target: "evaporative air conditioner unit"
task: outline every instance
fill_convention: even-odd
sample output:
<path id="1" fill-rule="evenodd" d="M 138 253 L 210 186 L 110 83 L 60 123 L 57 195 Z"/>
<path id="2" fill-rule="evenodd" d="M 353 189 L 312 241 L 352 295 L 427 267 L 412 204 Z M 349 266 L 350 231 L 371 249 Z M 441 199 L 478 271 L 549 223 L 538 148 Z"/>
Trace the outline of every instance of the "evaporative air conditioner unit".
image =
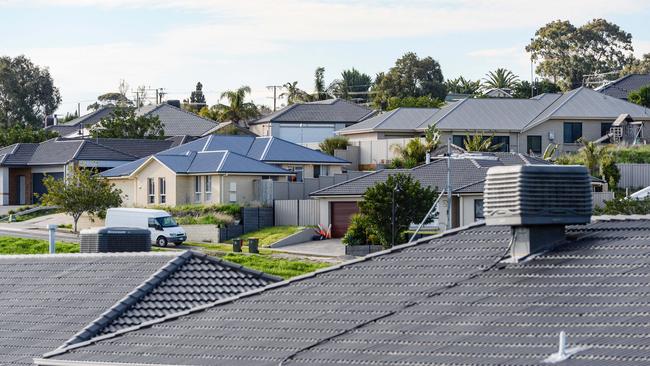
<path id="1" fill-rule="evenodd" d="M 579 166 L 538 165 L 504 166 L 493 167 L 488 169 L 484 192 L 484 216 L 487 225 L 499 225 L 522 226 L 584 224 L 590 221 L 592 210 L 591 178 L 586 168 Z"/>
<path id="2" fill-rule="evenodd" d="M 137 228 L 102 227 L 90 229 L 82 230 L 80 234 L 80 251 L 83 253 L 100 253 L 123 252 L 146 252 L 151 250 L 151 235 L 149 230 Z"/>

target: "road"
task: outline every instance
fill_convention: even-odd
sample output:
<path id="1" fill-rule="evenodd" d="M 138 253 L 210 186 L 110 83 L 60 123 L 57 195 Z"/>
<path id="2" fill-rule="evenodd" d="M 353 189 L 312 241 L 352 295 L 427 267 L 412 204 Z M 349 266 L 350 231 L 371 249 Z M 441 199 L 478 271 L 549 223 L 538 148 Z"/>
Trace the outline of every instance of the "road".
<path id="1" fill-rule="evenodd" d="M 47 231 L 43 230 L 30 229 L 14 228 L 8 228 L 4 226 L 0 226 L 0 236 L 20 237 L 21 238 L 35 239 L 48 240 L 48 235 Z M 61 241 L 77 243 L 79 242 L 78 236 L 74 234 L 61 232 L 57 232 L 56 239 L 57 241 Z"/>

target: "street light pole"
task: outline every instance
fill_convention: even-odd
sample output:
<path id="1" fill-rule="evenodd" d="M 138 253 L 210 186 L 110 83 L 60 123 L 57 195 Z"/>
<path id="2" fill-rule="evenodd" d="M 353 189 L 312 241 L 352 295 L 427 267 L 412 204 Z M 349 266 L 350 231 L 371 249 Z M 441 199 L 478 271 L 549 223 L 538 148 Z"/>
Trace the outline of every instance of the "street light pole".
<path id="1" fill-rule="evenodd" d="M 392 199 L 391 204 L 392 202 L 391 213 L 391 247 L 395 246 L 396 236 L 396 210 L 395 193 L 400 190 L 398 183 L 396 183 L 396 184 L 392 191 Z"/>

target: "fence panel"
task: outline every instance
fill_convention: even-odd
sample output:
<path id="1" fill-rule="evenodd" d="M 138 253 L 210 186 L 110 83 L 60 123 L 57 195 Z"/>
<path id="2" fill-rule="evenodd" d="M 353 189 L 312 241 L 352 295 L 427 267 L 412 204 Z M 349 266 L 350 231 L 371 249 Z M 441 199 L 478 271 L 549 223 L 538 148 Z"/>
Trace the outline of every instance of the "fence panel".
<path id="1" fill-rule="evenodd" d="M 614 192 L 592 192 L 592 203 L 593 207 L 595 207 L 599 206 L 600 207 L 604 206 L 604 202 L 607 201 L 612 200 L 614 197 Z"/>
<path id="2" fill-rule="evenodd" d="M 618 186 L 621 188 L 644 188 L 650 185 L 650 164 L 640 164 L 626 163 L 616 164 L 621 174 L 621 178 L 619 181 Z"/>
<path id="3" fill-rule="evenodd" d="M 318 225 L 320 221 L 319 201 L 315 200 L 275 200 L 274 208 L 275 220 L 275 224 L 279 226 L 309 226 Z"/>

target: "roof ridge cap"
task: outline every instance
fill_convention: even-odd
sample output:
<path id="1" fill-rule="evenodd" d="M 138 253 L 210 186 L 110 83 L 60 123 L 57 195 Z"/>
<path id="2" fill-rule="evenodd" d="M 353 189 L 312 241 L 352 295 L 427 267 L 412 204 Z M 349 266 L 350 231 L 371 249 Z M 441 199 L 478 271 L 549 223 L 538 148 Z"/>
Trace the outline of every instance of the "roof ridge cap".
<path id="1" fill-rule="evenodd" d="M 361 178 L 376 174 L 383 171 L 387 170 L 389 169 L 379 169 L 381 170 L 372 171 L 357 177 L 338 183 L 322 188 L 313 192 L 309 193 L 310 197 L 313 194 L 329 189 L 340 186 L 340 185 L 354 181 L 361 179 Z"/>
<path id="2" fill-rule="evenodd" d="M 70 338 L 59 348 L 63 348 L 66 346 L 91 339 L 107 326 L 139 301 L 149 294 L 158 286 L 167 279 L 188 261 L 194 254 L 189 251 L 185 251 L 173 258 L 155 272 L 147 279 L 108 309 L 85 327 Z"/>

